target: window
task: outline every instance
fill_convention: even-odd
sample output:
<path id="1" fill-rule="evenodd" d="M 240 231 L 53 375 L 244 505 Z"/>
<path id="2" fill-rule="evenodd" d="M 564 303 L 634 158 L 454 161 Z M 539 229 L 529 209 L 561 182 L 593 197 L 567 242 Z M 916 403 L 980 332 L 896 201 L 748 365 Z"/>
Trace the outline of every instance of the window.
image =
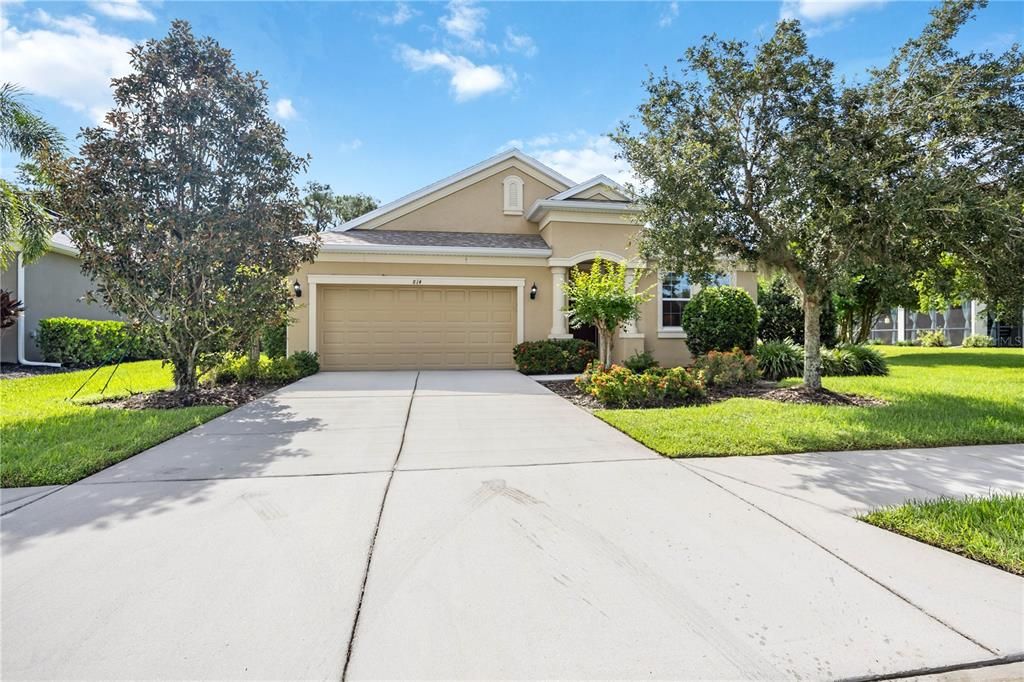
<path id="1" fill-rule="evenodd" d="M 506 215 L 521 215 L 523 212 L 523 180 L 517 176 L 510 176 L 505 178 L 503 182 L 504 203 L 503 207 Z"/>
<path id="2" fill-rule="evenodd" d="M 686 274 L 667 273 L 662 276 L 660 291 L 660 329 L 682 330 L 682 312 L 694 293 L 700 288 L 692 284 Z M 732 274 L 716 275 L 711 286 L 725 286 L 732 284 Z"/>
<path id="3" fill-rule="evenodd" d="M 667 273 L 662 277 L 660 291 L 661 319 L 661 328 L 681 329 L 682 310 L 691 298 L 691 286 L 688 278 L 685 274 Z"/>

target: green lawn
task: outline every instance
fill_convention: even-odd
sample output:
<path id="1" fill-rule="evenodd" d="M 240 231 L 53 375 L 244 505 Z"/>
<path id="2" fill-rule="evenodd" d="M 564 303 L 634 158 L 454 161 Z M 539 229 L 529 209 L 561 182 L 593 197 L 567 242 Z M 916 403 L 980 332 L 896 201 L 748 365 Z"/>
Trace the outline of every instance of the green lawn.
<path id="1" fill-rule="evenodd" d="M 111 372 L 108 368 L 99 372 L 82 391 L 73 403 L 66 400 L 86 379 L 93 370 L 45 375 L 21 379 L 0 380 L 0 485 L 7 487 L 71 483 L 228 411 L 222 407 L 211 406 L 164 410 L 126 410 L 82 404 L 96 398 Z M 115 373 L 105 395 L 125 395 L 129 393 L 168 389 L 173 386 L 170 367 L 161 367 L 159 360 L 124 364 Z"/>
<path id="2" fill-rule="evenodd" d="M 778 454 L 811 451 L 1024 442 L 1024 350 L 897 347 L 881 347 L 890 362 L 891 374 L 885 377 L 826 377 L 824 386 L 834 391 L 881 397 L 892 403 L 881 407 L 857 407 L 786 404 L 756 399 L 736 398 L 709 405 L 666 409 L 597 411 L 597 416 L 658 452 L 675 457 Z"/>
<path id="3" fill-rule="evenodd" d="M 1024 576 L 1024 495 L 996 495 L 988 498 L 946 499 L 920 502 L 912 501 L 904 505 L 877 510 L 861 518 L 869 523 Z"/>

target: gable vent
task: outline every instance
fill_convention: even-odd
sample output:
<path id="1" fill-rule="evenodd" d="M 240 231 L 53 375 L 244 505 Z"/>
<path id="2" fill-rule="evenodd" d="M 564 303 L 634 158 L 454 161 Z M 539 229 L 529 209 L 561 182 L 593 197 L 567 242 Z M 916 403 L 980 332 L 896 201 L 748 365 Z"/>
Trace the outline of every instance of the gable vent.
<path id="1" fill-rule="evenodd" d="M 505 178 L 503 182 L 503 187 L 504 201 L 503 210 L 506 215 L 521 215 L 523 212 L 523 181 L 520 177 L 512 175 Z"/>

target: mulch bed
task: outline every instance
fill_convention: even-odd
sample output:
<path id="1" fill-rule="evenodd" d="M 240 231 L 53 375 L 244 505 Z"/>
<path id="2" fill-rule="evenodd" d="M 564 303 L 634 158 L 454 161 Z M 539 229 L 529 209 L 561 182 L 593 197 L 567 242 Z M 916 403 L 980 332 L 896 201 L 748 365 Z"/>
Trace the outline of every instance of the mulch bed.
<path id="1" fill-rule="evenodd" d="M 63 367 L 54 367 L 22 365 L 15 363 L 0 363 L 0 380 L 29 378 L 35 376 L 67 372 L 73 370 Z"/>
<path id="2" fill-rule="evenodd" d="M 134 394 L 126 398 L 121 398 L 95 403 L 99 406 L 134 410 L 149 409 L 169 409 L 198 406 L 224 406 L 234 408 L 252 401 L 280 387 L 280 384 L 230 384 L 221 386 L 202 386 L 193 394 L 179 394 L 173 391 L 163 391 Z"/>
<path id="3" fill-rule="evenodd" d="M 689 404 L 709 404 L 737 397 L 753 398 L 788 403 L 829 405 L 834 406 L 879 406 L 889 404 L 880 399 L 850 394 L 841 394 L 825 389 L 816 392 L 808 391 L 799 386 L 784 388 L 779 388 L 776 383 L 768 381 L 759 381 L 755 383 L 729 387 L 709 387 L 705 398 L 697 403 Z M 538 382 L 548 389 L 576 405 L 590 411 L 605 408 L 596 398 L 580 391 L 571 380 Z M 665 405 L 661 407 L 674 407 L 678 405 Z"/>
<path id="4" fill-rule="evenodd" d="M 538 383 L 560 396 L 578 406 L 590 411 L 603 408 L 599 401 L 592 396 L 581 392 L 575 385 L 574 381 L 570 380 L 558 380 L 556 381 L 543 381 Z"/>

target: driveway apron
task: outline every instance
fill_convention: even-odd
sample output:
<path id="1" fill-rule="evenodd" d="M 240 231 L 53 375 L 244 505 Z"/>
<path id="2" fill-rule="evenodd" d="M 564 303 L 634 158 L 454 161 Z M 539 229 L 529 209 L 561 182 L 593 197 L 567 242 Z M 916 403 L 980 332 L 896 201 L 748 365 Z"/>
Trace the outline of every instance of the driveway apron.
<path id="1" fill-rule="evenodd" d="M 74 485 L 37 499 L 3 516 L 3 678 L 408 679 L 608 678 L 833 679 L 889 675 L 1012 658 L 1024 653 L 1021 630 L 1024 583 L 1019 578 L 863 524 L 849 516 L 857 510 L 933 490 L 941 477 L 974 492 L 988 479 L 1011 485 L 1024 465 L 1024 450 L 971 451 L 926 457 L 913 452 L 802 456 L 676 462 L 662 458 L 517 372 L 413 372 L 324 373 L 310 377 Z"/>

